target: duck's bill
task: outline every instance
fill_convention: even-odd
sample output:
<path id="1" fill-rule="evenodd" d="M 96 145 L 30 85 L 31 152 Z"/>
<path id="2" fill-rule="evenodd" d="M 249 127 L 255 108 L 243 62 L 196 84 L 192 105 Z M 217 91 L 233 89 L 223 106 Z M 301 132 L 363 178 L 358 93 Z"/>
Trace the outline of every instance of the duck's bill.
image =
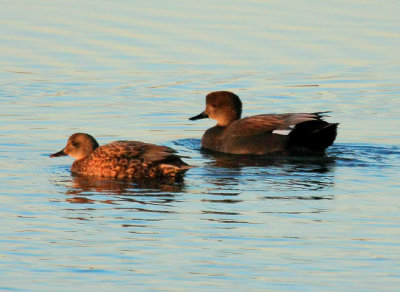
<path id="1" fill-rule="evenodd" d="M 196 120 L 201 119 L 208 118 L 208 115 L 204 112 L 200 113 L 199 115 L 189 118 L 189 120 Z"/>
<path id="2" fill-rule="evenodd" d="M 51 158 L 56 157 L 67 156 L 68 154 L 64 152 L 64 149 L 56 153 L 50 155 Z"/>

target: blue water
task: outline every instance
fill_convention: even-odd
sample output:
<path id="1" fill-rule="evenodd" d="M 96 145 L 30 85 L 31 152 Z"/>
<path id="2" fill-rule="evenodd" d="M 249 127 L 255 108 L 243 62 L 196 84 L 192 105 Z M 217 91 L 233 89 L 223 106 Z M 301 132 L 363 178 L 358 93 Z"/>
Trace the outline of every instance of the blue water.
<path id="1" fill-rule="evenodd" d="M 263 291 L 398 291 L 400 286 L 400 190 L 400 148 L 399 144 L 400 70 L 399 1 L 298 1 L 243 1 L 190 3 L 182 1 L 98 1 L 92 3 L 43 1 L 2 1 L 0 13 L 0 211 L 2 222 L 0 230 L 0 291 L 124 291 L 128 290 L 169 291 L 208 290 Z M 188 118 L 203 111 L 205 94 L 216 90 L 231 90 L 242 98 L 245 116 L 261 113 L 332 111 L 329 121 L 340 123 L 338 138 L 325 156 L 241 157 L 210 153 L 199 148 L 203 131 L 215 124 L 209 120 L 190 122 Z M 70 134 L 78 131 L 93 134 L 101 145 L 121 138 L 162 144 L 175 148 L 193 168 L 187 172 L 183 184 L 177 185 L 111 180 L 96 180 L 70 175 L 71 158 L 50 159 L 48 155 L 62 148 Z"/>

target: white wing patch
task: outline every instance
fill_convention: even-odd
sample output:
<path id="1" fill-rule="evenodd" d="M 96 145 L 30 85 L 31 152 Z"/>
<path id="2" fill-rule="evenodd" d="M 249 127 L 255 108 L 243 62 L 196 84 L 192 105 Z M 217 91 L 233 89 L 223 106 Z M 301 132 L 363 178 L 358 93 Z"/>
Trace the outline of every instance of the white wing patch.
<path id="1" fill-rule="evenodd" d="M 293 130 L 291 129 L 287 130 L 273 130 L 272 132 L 273 134 L 284 135 L 289 135 L 289 133 Z"/>

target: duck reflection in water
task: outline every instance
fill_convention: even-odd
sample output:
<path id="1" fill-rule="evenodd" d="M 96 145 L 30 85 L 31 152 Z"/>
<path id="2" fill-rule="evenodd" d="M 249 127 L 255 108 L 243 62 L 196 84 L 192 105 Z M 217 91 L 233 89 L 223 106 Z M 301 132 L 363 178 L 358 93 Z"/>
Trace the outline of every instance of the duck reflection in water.
<path id="1" fill-rule="evenodd" d="M 238 155 L 212 151 L 205 149 L 201 149 L 201 152 L 204 157 L 209 160 L 209 164 L 219 167 L 230 168 L 239 168 L 255 166 L 267 167 L 274 166 L 283 166 L 290 165 L 296 168 L 299 167 L 305 167 L 310 170 L 321 173 L 330 172 L 332 167 L 334 164 L 335 160 L 324 153 L 292 153 L 289 155 L 274 154 L 258 155 Z"/>
<path id="2" fill-rule="evenodd" d="M 181 192 L 184 186 L 183 181 L 172 184 L 160 181 L 156 181 L 152 179 L 133 180 L 119 180 L 79 175 L 80 174 L 73 174 L 71 183 L 68 187 L 66 193 L 69 197 L 65 200 L 71 203 L 94 203 L 97 201 L 91 198 L 93 195 L 102 195 L 103 199 L 98 201 L 103 203 L 112 204 L 119 204 L 124 201 L 135 202 L 142 204 L 166 204 L 174 201 L 175 193 Z"/>
<path id="3" fill-rule="evenodd" d="M 207 182 L 217 185 L 220 190 L 222 184 L 228 189 L 237 190 L 243 184 L 247 185 L 250 183 L 259 185 L 259 187 L 267 190 L 288 191 L 313 190 L 320 190 L 333 187 L 334 183 L 334 175 L 335 159 L 319 152 L 312 155 L 299 153 L 296 155 L 275 155 L 271 154 L 265 155 L 236 155 L 216 152 L 202 149 L 201 154 L 207 162 L 204 168 L 206 175 Z M 310 194 L 311 197 L 316 194 Z M 231 185 L 236 183 L 236 186 Z"/>

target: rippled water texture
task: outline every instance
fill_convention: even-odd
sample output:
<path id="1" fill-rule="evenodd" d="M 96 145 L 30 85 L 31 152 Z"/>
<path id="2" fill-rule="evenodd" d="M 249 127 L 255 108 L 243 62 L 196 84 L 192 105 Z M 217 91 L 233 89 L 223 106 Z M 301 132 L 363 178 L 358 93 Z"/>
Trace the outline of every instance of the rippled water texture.
<path id="1" fill-rule="evenodd" d="M 400 1 L 394 1 L 168 1 L 2 1 L 0 11 L 0 211 L 2 222 L 0 230 L 0 291 L 117 291 L 140 290 L 186 291 L 190 290 L 283 291 L 398 291 L 400 286 L 400 211 L 399 187 L 400 167 L 399 129 L 400 99 Z M 329 121 L 341 123 L 337 140 L 324 156 L 242 157 L 209 153 L 200 149 L 200 137 L 213 121 L 192 122 L 187 119 L 203 110 L 205 94 L 215 90 L 232 90 L 242 98 L 245 116 L 259 113 L 332 111 Z M 94 180 L 69 174 L 72 158 L 50 159 L 47 155 L 61 149 L 69 135 L 78 131 L 91 133 L 102 144 L 119 139 L 141 140 L 174 147 L 194 167 L 188 171 L 182 184 L 173 185 L 113 180 Z"/>

